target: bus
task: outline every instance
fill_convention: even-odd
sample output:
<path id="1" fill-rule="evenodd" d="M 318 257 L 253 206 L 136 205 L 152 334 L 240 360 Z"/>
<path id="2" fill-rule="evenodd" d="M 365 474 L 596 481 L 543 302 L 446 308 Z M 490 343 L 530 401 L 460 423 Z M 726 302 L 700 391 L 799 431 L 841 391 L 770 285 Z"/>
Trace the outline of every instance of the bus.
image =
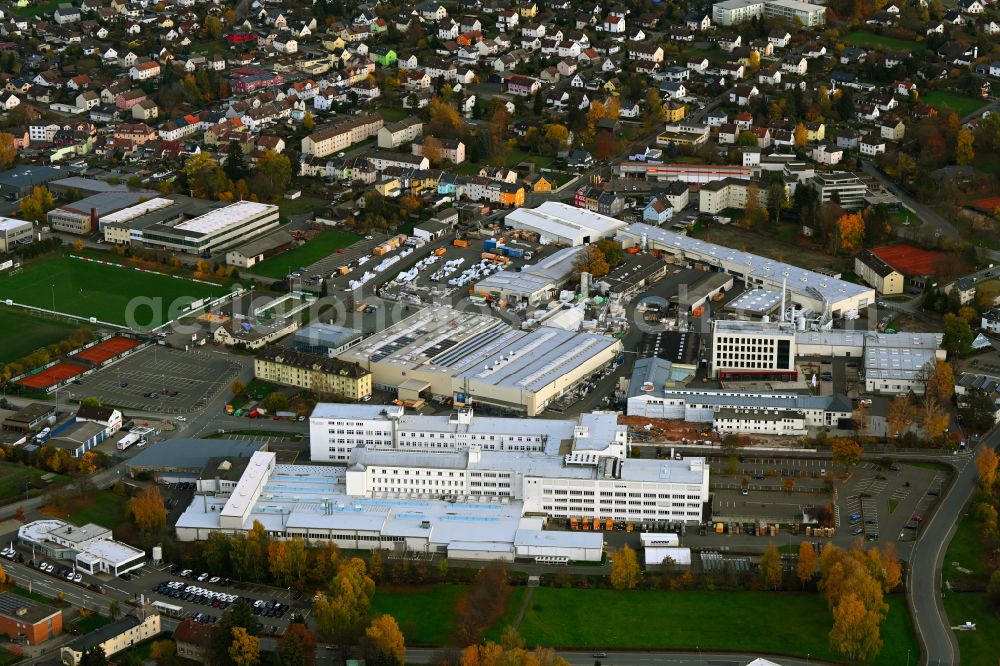
<path id="1" fill-rule="evenodd" d="M 184 616 L 184 609 L 178 606 L 159 601 L 153 601 L 151 605 L 163 615 L 180 618 Z"/>

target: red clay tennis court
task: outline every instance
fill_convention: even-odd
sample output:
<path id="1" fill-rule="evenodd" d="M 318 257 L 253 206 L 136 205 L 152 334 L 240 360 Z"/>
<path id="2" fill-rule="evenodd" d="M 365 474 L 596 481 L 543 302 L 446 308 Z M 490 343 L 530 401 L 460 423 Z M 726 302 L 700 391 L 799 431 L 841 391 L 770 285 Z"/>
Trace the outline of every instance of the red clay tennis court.
<path id="1" fill-rule="evenodd" d="M 30 388 L 41 389 L 45 389 L 59 383 L 83 373 L 86 369 L 81 366 L 66 362 L 61 362 L 53 366 L 42 371 L 24 378 L 15 383 Z"/>
<path id="2" fill-rule="evenodd" d="M 73 354 L 73 358 L 84 360 L 92 364 L 97 365 L 122 353 L 140 345 L 140 342 L 129 338 L 121 337 L 116 336 L 108 339 L 80 352 Z"/>
<path id="3" fill-rule="evenodd" d="M 907 244 L 901 244 L 871 249 L 871 252 L 897 270 L 906 275 L 912 276 L 935 275 L 938 270 L 938 262 L 942 255 L 938 252 L 926 250 Z"/>

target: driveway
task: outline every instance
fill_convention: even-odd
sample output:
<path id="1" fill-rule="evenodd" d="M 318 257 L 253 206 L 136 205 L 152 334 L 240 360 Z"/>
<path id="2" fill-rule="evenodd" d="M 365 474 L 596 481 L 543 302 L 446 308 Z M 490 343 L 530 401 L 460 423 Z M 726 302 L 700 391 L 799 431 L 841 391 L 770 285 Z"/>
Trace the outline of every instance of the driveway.
<path id="1" fill-rule="evenodd" d="M 937 237 L 943 237 L 953 241 L 961 241 L 961 235 L 951 224 L 937 213 L 911 197 L 894 182 L 886 176 L 871 163 L 867 161 L 862 161 L 862 169 L 869 176 L 873 177 L 888 191 L 899 198 L 903 205 L 913 211 Z"/>

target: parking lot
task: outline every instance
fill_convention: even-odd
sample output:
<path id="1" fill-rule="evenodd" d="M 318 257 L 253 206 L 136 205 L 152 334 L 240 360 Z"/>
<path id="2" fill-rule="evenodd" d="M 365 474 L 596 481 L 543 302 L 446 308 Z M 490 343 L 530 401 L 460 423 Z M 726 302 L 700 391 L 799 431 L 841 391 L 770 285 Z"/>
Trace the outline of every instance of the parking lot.
<path id="1" fill-rule="evenodd" d="M 72 392 L 82 397 L 95 396 L 107 404 L 144 411 L 167 413 L 186 413 L 201 408 L 238 376 L 240 366 L 224 357 L 202 350 L 183 351 L 154 345 L 101 370 L 81 381 L 79 385 L 73 387 Z"/>
<path id="2" fill-rule="evenodd" d="M 894 463 L 885 468 L 873 462 L 863 462 L 854 469 L 851 478 L 840 486 L 838 502 L 835 513 L 840 535 L 847 534 L 851 538 L 863 537 L 870 542 L 888 540 L 906 542 L 915 541 L 924 515 L 931 508 L 947 478 L 947 474 L 942 470 L 903 463 Z"/>
<path id="3" fill-rule="evenodd" d="M 152 586 L 151 590 L 154 594 L 154 600 L 159 602 L 161 609 L 176 617 L 188 618 L 198 622 L 211 623 L 217 622 L 225 611 L 240 598 L 244 599 L 261 623 L 265 633 L 280 635 L 283 631 L 283 625 L 278 624 L 291 609 L 290 600 L 286 598 L 282 601 L 276 598 L 265 599 L 238 594 L 231 590 L 229 581 L 218 576 L 210 576 L 206 573 L 199 574 L 191 570 L 184 570 L 177 575 L 181 578 L 164 579 Z M 224 586 L 222 591 L 213 587 Z M 158 595 L 164 599 L 158 600 L 155 595 Z M 190 608 L 191 605 L 202 608 Z"/>

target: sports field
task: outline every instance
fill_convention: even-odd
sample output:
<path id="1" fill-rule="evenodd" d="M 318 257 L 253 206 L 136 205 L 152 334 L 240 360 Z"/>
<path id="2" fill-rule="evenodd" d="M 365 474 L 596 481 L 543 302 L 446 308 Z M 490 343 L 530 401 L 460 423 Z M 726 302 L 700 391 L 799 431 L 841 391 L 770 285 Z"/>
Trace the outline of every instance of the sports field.
<path id="1" fill-rule="evenodd" d="M 115 336 L 77 353 L 73 355 L 74 359 L 82 360 L 92 364 L 97 365 L 137 346 L 142 343 L 133 339 L 119 336 Z"/>
<path id="2" fill-rule="evenodd" d="M 302 267 L 306 267 L 332 254 L 338 250 L 348 247 L 359 239 L 358 235 L 333 229 L 324 231 L 304 244 L 270 258 L 248 269 L 252 274 L 274 279 L 280 279 Z"/>
<path id="3" fill-rule="evenodd" d="M 146 327 L 170 320 L 171 305 L 178 301 L 177 315 L 184 296 L 195 299 L 222 295 L 228 292 L 225 288 L 138 271 L 132 269 L 95 263 L 59 255 L 30 263 L 14 274 L 0 277 L 0 300 L 10 299 L 19 303 L 84 317 L 95 317 L 100 321 Z M 132 309 L 132 317 L 127 316 L 130 302 L 141 298 Z"/>
<path id="4" fill-rule="evenodd" d="M 0 363 L 7 363 L 21 358 L 41 348 L 65 339 L 74 331 L 86 325 L 82 322 L 76 323 L 32 315 L 25 312 L 5 307 L 0 307 Z"/>
<path id="5" fill-rule="evenodd" d="M 944 91 L 935 90 L 922 95 L 921 101 L 935 108 L 940 112 L 953 111 L 960 117 L 968 115 L 985 105 L 985 100 Z"/>
<path id="6" fill-rule="evenodd" d="M 49 387 L 81 374 L 85 371 L 85 368 L 77 364 L 65 362 L 60 362 L 52 366 L 23 378 L 15 383 L 29 388 L 38 389 L 45 389 Z"/>

